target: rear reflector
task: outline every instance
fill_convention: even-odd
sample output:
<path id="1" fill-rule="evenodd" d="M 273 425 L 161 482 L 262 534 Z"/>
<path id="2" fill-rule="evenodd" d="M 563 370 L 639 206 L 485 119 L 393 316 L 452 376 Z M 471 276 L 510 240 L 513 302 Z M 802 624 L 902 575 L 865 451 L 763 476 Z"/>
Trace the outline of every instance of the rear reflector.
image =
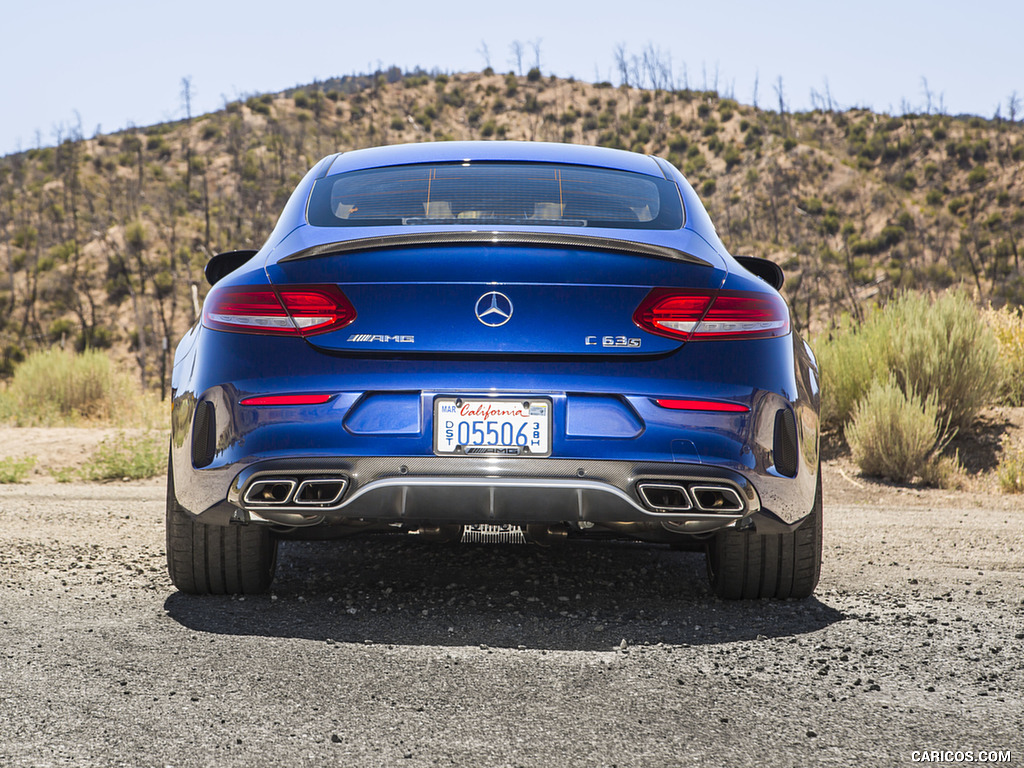
<path id="1" fill-rule="evenodd" d="M 334 396 L 330 394 L 301 394 L 299 395 L 280 395 L 256 396 L 242 399 L 239 404 L 249 406 L 276 406 L 299 405 L 307 405 L 322 404 L 327 402 Z"/>
<path id="2" fill-rule="evenodd" d="M 656 405 L 668 409 L 698 411 L 744 413 L 750 410 L 746 405 L 728 402 L 687 399 L 655 399 Z"/>
<path id="3" fill-rule="evenodd" d="M 657 288 L 650 292 L 634 313 L 633 320 L 641 328 L 657 335 L 686 340 L 711 340 L 765 338 L 784 336 L 789 332 L 789 311 L 784 301 L 777 294 L 740 291 L 725 291 L 702 293 L 673 289 Z"/>
<path id="4" fill-rule="evenodd" d="M 356 311 L 338 286 L 328 285 L 311 286 L 290 286 L 277 292 L 266 287 L 242 287 L 214 288 L 206 300 L 203 316 L 204 325 L 214 329 L 245 333 L 296 336 L 306 336 L 336 330 L 346 326 L 355 320 Z"/>

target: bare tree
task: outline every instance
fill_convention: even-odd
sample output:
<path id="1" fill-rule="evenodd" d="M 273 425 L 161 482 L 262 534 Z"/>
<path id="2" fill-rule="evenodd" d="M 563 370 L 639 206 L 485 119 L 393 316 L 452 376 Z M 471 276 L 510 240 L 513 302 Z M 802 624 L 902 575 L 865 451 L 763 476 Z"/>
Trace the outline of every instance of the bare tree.
<path id="1" fill-rule="evenodd" d="M 1011 123 L 1015 122 L 1017 117 L 1020 112 L 1022 104 L 1016 90 L 1015 89 L 1007 99 L 1007 106 L 1008 118 Z"/>
<path id="2" fill-rule="evenodd" d="M 529 43 L 534 56 L 533 63 L 533 67 L 539 71 L 541 68 L 541 48 L 542 38 L 537 38 Z"/>
<path id="3" fill-rule="evenodd" d="M 183 137 L 186 171 L 185 187 L 186 197 L 190 191 L 191 185 L 192 165 L 191 142 L 192 108 L 193 89 L 191 76 L 186 76 L 181 78 L 181 94 L 182 106 L 185 112 L 186 120 L 186 128 Z"/>
<path id="4" fill-rule="evenodd" d="M 511 55 L 510 60 L 510 64 L 514 64 L 515 70 L 518 75 L 522 76 L 522 61 L 524 52 L 524 48 L 522 42 L 518 40 L 514 40 L 510 45 L 510 49 Z"/>
<path id="5" fill-rule="evenodd" d="M 752 100 L 752 105 L 756 110 L 758 107 L 758 99 L 759 77 L 759 71 L 756 69 L 753 87 Z"/>
<path id="6" fill-rule="evenodd" d="M 826 109 L 830 113 L 836 111 L 836 106 L 831 93 L 828 79 L 827 76 L 824 80 L 824 94 Z"/>
<path id="7" fill-rule="evenodd" d="M 616 67 L 619 73 L 621 85 L 630 86 L 629 74 L 628 59 L 624 43 L 618 43 L 615 47 L 613 51 Z"/>
<path id="8" fill-rule="evenodd" d="M 664 76 L 666 69 L 660 49 L 655 49 L 654 45 L 649 42 L 642 51 L 642 66 L 651 88 L 657 90 L 664 87 Z"/>
<path id="9" fill-rule="evenodd" d="M 485 40 L 481 40 L 480 45 L 476 52 L 480 54 L 484 61 L 485 69 L 492 69 L 489 48 Z"/>
<path id="10" fill-rule="evenodd" d="M 783 79 L 781 75 L 777 77 L 777 79 L 774 88 L 778 101 L 779 114 L 783 116 L 786 114 L 786 108 Z"/>
<path id="11" fill-rule="evenodd" d="M 925 98 L 925 114 L 932 114 L 933 108 L 932 98 L 933 96 L 932 92 L 929 88 L 927 78 L 923 76 L 921 77 L 922 91 Z"/>

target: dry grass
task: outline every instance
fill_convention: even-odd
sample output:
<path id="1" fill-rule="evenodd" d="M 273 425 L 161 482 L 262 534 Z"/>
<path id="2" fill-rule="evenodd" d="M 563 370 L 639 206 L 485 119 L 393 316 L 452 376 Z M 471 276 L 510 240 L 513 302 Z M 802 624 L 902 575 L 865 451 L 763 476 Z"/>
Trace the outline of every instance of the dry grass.
<path id="1" fill-rule="evenodd" d="M 888 478 L 897 482 L 920 480 L 930 484 L 944 484 L 944 477 L 955 469 L 947 462 L 939 464 L 938 456 L 948 442 L 949 434 L 940 417 L 935 395 L 922 399 L 912 392 L 908 396 L 893 375 L 887 382 L 875 382 L 864 398 L 859 401 L 845 432 L 855 462 L 866 475 Z"/>
<path id="2" fill-rule="evenodd" d="M 17 367 L 9 384 L 0 394 L 0 422 L 18 426 L 66 426 L 87 424 L 146 427 L 164 426 L 167 415 L 154 394 L 140 392 L 138 386 L 128 374 L 116 368 L 105 353 L 93 350 L 78 354 L 52 349 L 32 354 Z"/>
<path id="3" fill-rule="evenodd" d="M 982 310 L 982 319 L 993 333 L 997 341 L 1001 366 L 1001 384 L 1000 395 L 1003 402 L 1009 405 L 1018 406 L 1024 404 L 1024 310 L 1020 307 L 1005 306 L 1000 309 L 987 308 Z"/>

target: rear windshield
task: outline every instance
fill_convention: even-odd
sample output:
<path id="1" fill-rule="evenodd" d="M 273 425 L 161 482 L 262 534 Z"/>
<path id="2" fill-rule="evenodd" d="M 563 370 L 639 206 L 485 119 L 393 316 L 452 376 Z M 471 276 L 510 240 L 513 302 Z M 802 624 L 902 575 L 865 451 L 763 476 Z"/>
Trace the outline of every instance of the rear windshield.
<path id="1" fill-rule="evenodd" d="M 326 177 L 315 183 L 308 206 L 308 223 L 323 227 L 423 225 L 544 225 L 564 227 L 601 227 L 635 229 L 679 229 L 683 224 L 683 211 L 677 188 L 672 181 L 636 173 L 592 167 L 552 164 L 478 162 L 472 163 L 419 164 L 354 171 Z"/>

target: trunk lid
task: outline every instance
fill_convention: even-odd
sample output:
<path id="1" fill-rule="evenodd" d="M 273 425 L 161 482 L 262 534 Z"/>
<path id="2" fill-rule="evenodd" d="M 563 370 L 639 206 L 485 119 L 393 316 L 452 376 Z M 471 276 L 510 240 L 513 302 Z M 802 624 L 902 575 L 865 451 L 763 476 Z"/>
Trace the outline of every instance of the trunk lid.
<path id="1" fill-rule="evenodd" d="M 267 275 L 278 288 L 288 285 L 336 284 L 356 309 L 356 320 L 343 329 L 307 337 L 307 342 L 325 351 L 445 354 L 550 355 L 644 355 L 665 353 L 681 347 L 682 341 L 645 332 L 633 322 L 633 314 L 653 287 L 678 287 L 706 290 L 720 289 L 726 274 L 721 258 L 702 240 L 691 234 L 687 250 L 674 258 L 659 253 L 658 246 L 626 253 L 629 243 L 591 238 L 539 236 L 532 242 L 520 233 L 457 233 L 445 242 L 429 241 L 430 234 L 389 241 L 385 238 L 319 246 L 308 247 L 267 265 Z M 516 235 L 491 242 L 485 235 Z"/>

